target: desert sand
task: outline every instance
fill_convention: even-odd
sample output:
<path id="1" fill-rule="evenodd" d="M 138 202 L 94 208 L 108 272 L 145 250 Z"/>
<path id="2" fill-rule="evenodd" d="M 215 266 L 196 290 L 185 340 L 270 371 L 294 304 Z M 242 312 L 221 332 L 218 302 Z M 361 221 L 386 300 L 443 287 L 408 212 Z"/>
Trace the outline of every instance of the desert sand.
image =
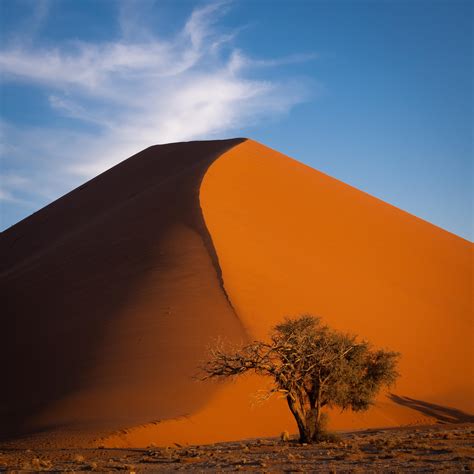
<path id="1" fill-rule="evenodd" d="M 391 392 L 380 396 L 375 407 L 363 414 L 331 413 L 331 427 L 341 429 L 472 421 L 474 383 L 472 337 L 472 244 L 467 241 L 253 141 L 238 139 L 218 141 L 181 143 L 151 147 L 97 177 L 0 234 L 1 316 L 1 361 L 5 361 L 0 402 L 0 438 L 24 443 L 118 447 L 218 442 L 279 434 L 282 430 L 296 431 L 283 399 L 257 403 L 255 394 L 268 386 L 269 381 L 252 375 L 235 382 L 213 383 L 197 381 L 198 365 L 206 356 L 206 348 L 219 336 L 235 344 L 266 336 L 271 327 L 285 317 L 311 312 L 335 328 L 355 333 L 379 346 L 401 351 L 400 379 Z"/>

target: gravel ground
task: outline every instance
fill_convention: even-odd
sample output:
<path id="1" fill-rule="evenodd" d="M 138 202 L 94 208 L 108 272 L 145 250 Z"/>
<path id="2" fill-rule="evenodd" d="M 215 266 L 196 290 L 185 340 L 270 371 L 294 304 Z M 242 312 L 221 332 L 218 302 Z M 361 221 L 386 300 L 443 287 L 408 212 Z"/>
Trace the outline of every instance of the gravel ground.
<path id="1" fill-rule="evenodd" d="M 450 425 L 441 424 L 432 426 L 390 429 L 383 429 L 341 433 L 338 440 L 312 445 L 302 445 L 294 440 L 285 442 L 275 439 L 258 439 L 199 446 L 178 446 L 163 448 L 151 446 L 145 449 L 97 449 L 50 448 L 26 449 L 16 447 L 10 443 L 0 446 L 0 471 L 51 471 L 62 472 L 95 471 L 102 472 L 119 471 L 138 472 L 147 470 L 162 471 L 186 470 L 200 472 L 229 472 L 242 471 L 275 473 L 282 472 L 363 472 L 474 472 L 474 424 Z"/>

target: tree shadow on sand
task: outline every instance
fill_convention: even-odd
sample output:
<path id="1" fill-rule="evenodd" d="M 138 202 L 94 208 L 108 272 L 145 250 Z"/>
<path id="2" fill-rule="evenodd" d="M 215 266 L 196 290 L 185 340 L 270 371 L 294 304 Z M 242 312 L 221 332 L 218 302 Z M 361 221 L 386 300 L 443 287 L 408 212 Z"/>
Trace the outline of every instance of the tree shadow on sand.
<path id="1" fill-rule="evenodd" d="M 455 408 L 443 406 L 415 399 L 403 396 L 399 396 L 394 394 L 390 394 L 389 397 L 392 401 L 398 404 L 412 409 L 434 418 L 439 422 L 444 423 L 463 423 L 474 422 L 474 416 L 468 413 L 462 411 Z"/>

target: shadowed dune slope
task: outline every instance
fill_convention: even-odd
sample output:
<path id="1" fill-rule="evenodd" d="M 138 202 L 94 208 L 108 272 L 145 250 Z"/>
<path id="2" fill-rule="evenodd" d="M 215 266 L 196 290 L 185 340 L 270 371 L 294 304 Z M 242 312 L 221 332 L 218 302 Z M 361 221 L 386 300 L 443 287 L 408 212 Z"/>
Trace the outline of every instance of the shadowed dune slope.
<path id="1" fill-rule="evenodd" d="M 196 383 L 192 378 L 209 342 L 220 334 L 240 343 L 246 336 L 222 288 L 217 260 L 202 218 L 198 195 L 201 180 L 209 165 L 221 154 L 242 141 L 237 139 L 211 142 L 194 142 L 151 147 L 111 169 L 2 233 L 0 238 L 2 310 L 1 314 L 0 351 L 2 363 L 2 389 L 0 393 L 0 434 L 4 438 L 45 430 L 53 431 L 61 429 L 79 432 L 85 439 L 98 433 L 193 412 L 207 400 L 215 386 Z"/>
<path id="2" fill-rule="evenodd" d="M 469 413 L 472 408 L 473 383 L 471 243 L 252 141 L 233 140 L 216 142 L 199 142 L 153 147 L 115 167 L 2 234 L 1 239 L 3 292 L 7 311 L 2 314 L 2 360 L 9 359 L 6 379 L 9 390 L 0 395 L 0 414 L 4 433 L 73 427 L 95 436 L 102 435 L 106 446 L 142 446 L 151 443 L 200 443 L 277 434 L 295 428 L 282 399 L 255 406 L 251 394 L 267 386 L 266 380 L 253 376 L 221 386 L 191 380 L 208 342 L 218 334 L 234 342 L 266 336 L 269 329 L 284 317 L 311 312 L 335 328 L 360 334 L 377 345 L 402 352 L 401 377 L 391 397 L 382 396 L 375 407 L 365 414 L 332 414 L 333 428 L 356 428 L 436 421 L 436 413 Z"/>
<path id="3" fill-rule="evenodd" d="M 426 410 L 422 406 L 438 406 L 447 413 L 462 412 L 466 416 L 473 411 L 472 282 L 472 245 L 467 241 L 428 223 L 253 141 L 248 140 L 224 154 L 209 168 L 202 182 L 200 198 L 206 225 L 212 237 L 222 271 L 224 286 L 240 319 L 251 337 L 264 338 L 272 326 L 286 316 L 309 313 L 321 316 L 325 322 L 333 327 L 358 334 L 377 345 L 402 352 L 400 378 L 393 390 L 395 396 L 382 395 L 374 408 L 363 414 L 331 413 L 331 427 L 341 429 L 428 423 L 441 420 L 434 410 Z M 269 384 L 258 377 L 249 377 L 225 387 L 201 410 L 191 418 L 142 427 L 108 438 L 109 446 L 144 445 L 151 441 L 158 443 L 185 442 L 194 443 L 278 434 L 285 429 L 296 430 L 285 403 L 279 399 L 256 406 L 251 395 Z M 420 403 L 405 403 L 406 398 L 415 399 Z"/>

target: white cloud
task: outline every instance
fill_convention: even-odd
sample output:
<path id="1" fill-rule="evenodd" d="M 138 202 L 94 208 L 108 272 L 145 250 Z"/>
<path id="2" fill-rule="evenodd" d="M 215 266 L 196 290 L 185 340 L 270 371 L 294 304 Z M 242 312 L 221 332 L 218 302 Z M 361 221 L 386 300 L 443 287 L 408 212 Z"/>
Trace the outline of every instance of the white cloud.
<path id="1" fill-rule="evenodd" d="M 3 173 L 0 177 L 0 181 L 1 185 L 0 190 L 0 201 L 4 201 L 12 203 L 19 205 L 23 207 L 32 207 L 32 202 L 22 198 L 15 196 L 17 192 L 21 192 L 31 187 L 31 183 L 29 179 L 23 176 L 20 176 L 8 173 Z"/>
<path id="2" fill-rule="evenodd" d="M 195 139 L 212 138 L 238 132 L 240 128 L 288 111 L 296 104 L 307 99 L 308 89 L 301 83 L 287 83 L 251 78 L 254 69 L 312 59 L 308 56 L 297 56 L 269 61 L 250 59 L 243 52 L 228 46 L 234 39 L 234 32 L 220 32 L 215 23 L 228 7 L 227 2 L 218 2 L 194 10 L 181 30 L 168 39 L 158 38 L 143 27 L 141 36 L 133 34 L 140 26 L 140 16 L 130 14 L 130 4 L 124 3 L 119 17 L 122 39 L 101 43 L 71 42 L 56 48 L 43 48 L 17 44 L 0 50 L 0 64 L 5 80 L 37 84 L 44 88 L 52 109 L 59 115 L 75 119 L 93 129 L 82 126 L 67 129 L 49 126 L 19 129 L 7 124 L 3 126 L 4 155 L 11 169 L 20 169 L 43 197 L 38 202 L 44 204 L 45 196 L 57 197 L 84 179 L 92 177 L 142 149 L 153 144 Z M 3 190 L 3 195 L 14 197 L 14 186 Z M 225 53 L 223 45 L 231 52 Z"/>

